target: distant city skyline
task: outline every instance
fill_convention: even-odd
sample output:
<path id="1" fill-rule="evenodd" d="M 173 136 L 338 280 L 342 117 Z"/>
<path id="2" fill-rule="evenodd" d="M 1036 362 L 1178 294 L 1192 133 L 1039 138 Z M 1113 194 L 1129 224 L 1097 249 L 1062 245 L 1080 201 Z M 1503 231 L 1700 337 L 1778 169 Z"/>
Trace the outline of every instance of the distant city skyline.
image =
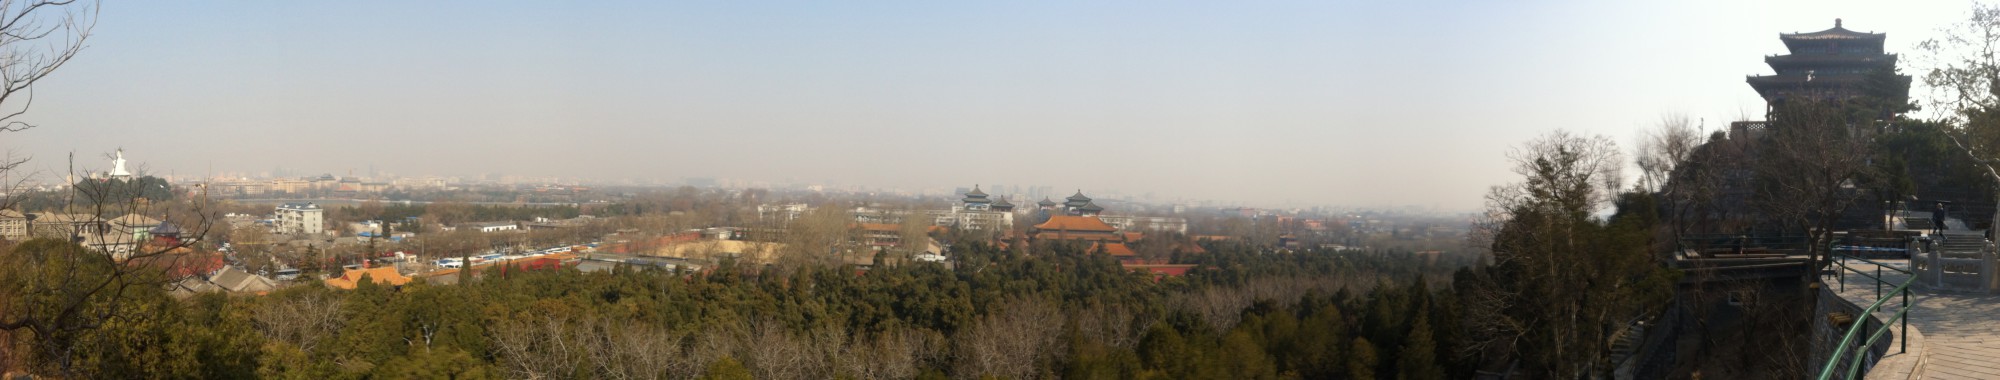
<path id="1" fill-rule="evenodd" d="M 710 178 L 909 189 L 950 188 L 980 183 L 1031 184 L 1264 206 L 1423 205 L 1448 210 L 1476 210 L 1487 187 L 1515 180 L 1503 157 L 1515 145 L 1556 128 L 1611 136 L 1629 150 L 1635 134 L 1667 113 L 1686 113 L 1714 131 L 1739 117 L 1760 118 L 1763 106 L 1743 77 L 1770 73 L 1761 58 L 1785 52 L 1776 34 L 1827 29 L 1840 17 L 1848 29 L 1889 33 L 1889 51 L 1913 57 L 1913 45 L 1965 16 L 1967 2 L 1678 2 L 1653 4 L 1559 1 L 1512 3 L 1404 3 L 1284 2 L 1250 5 L 1191 2 L 877 3 L 494 4 L 483 2 L 362 2 L 329 3 L 106 3 L 88 50 L 35 89 L 34 109 L 23 119 L 42 127 L 1 135 L 0 150 L 36 159 L 28 167 L 59 178 L 73 152 L 79 169 L 108 170 L 98 157 L 118 149 L 153 173 L 266 172 L 278 167 L 341 175 L 349 171 L 474 177 L 489 173 L 604 180 Z"/>
<path id="2" fill-rule="evenodd" d="M 1089 194 L 1105 200 L 1215 207 L 1292 208 L 1333 208 L 1363 210 L 1394 210 L 1457 214 L 1468 211 L 1444 209 L 1434 204 L 1329 204 L 1323 203 L 1273 204 L 1259 204 L 1227 199 L 1200 199 L 1158 194 L 1148 191 L 1134 193 L 1115 189 L 1062 189 L 1048 185 L 974 184 L 970 186 L 946 184 L 920 187 L 891 187 L 869 184 L 846 184 L 787 180 L 767 181 L 726 178 L 626 179 L 601 179 L 511 175 L 500 173 L 470 176 L 395 173 L 386 171 L 366 173 L 315 173 L 301 172 L 280 167 L 261 172 L 245 172 L 227 171 L 189 174 L 182 173 L 142 171 L 131 174 L 147 176 L 156 176 L 186 183 L 193 181 L 217 184 L 269 183 L 277 181 L 328 176 L 336 178 L 399 182 L 406 179 L 449 178 L 463 184 L 492 183 L 529 185 L 533 184 L 611 186 L 656 186 L 661 187 L 692 186 L 704 188 L 798 190 L 845 192 L 883 192 L 901 195 L 950 196 L 961 195 L 974 188 L 980 188 L 996 197 L 1010 197 L 1010 201 L 1026 204 L 1043 199 L 1060 199 L 1074 192 Z M 116 176 L 110 172 L 85 169 L 75 174 L 82 178 Z M 27 184 L 31 186 L 58 185 L 61 176 L 44 176 L 44 181 Z"/>

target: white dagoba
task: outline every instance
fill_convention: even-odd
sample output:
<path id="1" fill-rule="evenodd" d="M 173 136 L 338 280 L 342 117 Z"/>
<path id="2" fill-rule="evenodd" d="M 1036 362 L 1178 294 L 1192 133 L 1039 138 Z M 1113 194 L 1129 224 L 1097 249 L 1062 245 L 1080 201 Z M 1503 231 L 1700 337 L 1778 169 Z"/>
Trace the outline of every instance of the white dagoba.
<path id="1" fill-rule="evenodd" d="M 113 178 L 122 179 L 131 177 L 131 174 L 126 167 L 126 160 L 123 158 L 122 149 L 117 150 L 113 163 L 114 167 L 108 174 Z"/>

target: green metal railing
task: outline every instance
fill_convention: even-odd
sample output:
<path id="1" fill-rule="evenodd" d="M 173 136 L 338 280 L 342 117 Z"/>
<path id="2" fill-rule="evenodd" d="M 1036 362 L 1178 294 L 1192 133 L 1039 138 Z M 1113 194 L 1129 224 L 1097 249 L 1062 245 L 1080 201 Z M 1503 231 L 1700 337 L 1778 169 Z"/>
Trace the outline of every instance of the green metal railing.
<path id="1" fill-rule="evenodd" d="M 1875 281 L 1877 299 L 1855 317 L 1855 323 L 1849 327 L 1834 352 L 1827 356 L 1827 362 L 1817 379 L 1830 380 L 1843 363 L 1847 363 L 1844 379 L 1854 379 L 1860 372 L 1861 368 L 1873 346 L 1882 338 L 1892 324 L 1900 324 L 1899 352 L 1907 352 L 1909 297 L 1909 287 L 1916 281 L 1916 276 L 1909 270 L 1891 267 L 1885 264 L 1863 258 L 1855 257 L 1830 249 L 1831 254 L 1839 259 L 1833 261 L 1842 271 L 1853 272 Z M 1855 338 L 1867 330 L 1869 318 L 1886 303 L 1897 297 L 1901 298 L 1900 307 L 1893 315 L 1859 344 L 1855 344 Z M 1882 276 L 1883 268 L 1908 275 L 1888 293 L 1882 292 L 1882 287 L 1887 283 Z M 1849 266 L 1849 259 L 1873 264 L 1875 273 L 1871 276 L 1867 271 Z M 1845 291 L 1845 273 L 1836 273 L 1842 291 Z M 1862 347 L 1853 351 L 1851 360 L 1842 360 L 1854 347 Z"/>

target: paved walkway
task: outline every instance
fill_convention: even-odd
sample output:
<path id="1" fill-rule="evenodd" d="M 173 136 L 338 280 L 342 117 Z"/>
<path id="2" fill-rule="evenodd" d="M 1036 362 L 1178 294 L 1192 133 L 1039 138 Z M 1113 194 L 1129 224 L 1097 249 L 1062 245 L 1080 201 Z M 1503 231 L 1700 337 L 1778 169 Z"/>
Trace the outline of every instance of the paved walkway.
<path id="1" fill-rule="evenodd" d="M 1865 378 L 1872 379 L 2000 379 L 2000 295 L 1981 295 L 1931 292 L 1912 284 L 1910 323 L 1911 336 L 1898 338 L 1908 339 L 1910 350 L 1905 354 L 1893 348 Z M 1826 284 L 1852 303 L 1865 307 L 1878 298 L 1873 281 L 1859 274 L 1845 273 L 1846 286 L 1843 292 L 1838 283 Z M 1894 315 L 1896 299 L 1877 312 L 1878 317 L 1886 320 Z M 1883 270 L 1883 277 L 1893 283 L 1907 279 L 1908 275 Z M 1907 262 L 1902 260 L 1882 261 L 1889 266 L 1907 268 Z M 1856 269 L 1873 272 L 1873 265 L 1858 262 L 1853 265 Z M 1894 286 L 1885 286 L 1884 291 L 1890 290 Z"/>

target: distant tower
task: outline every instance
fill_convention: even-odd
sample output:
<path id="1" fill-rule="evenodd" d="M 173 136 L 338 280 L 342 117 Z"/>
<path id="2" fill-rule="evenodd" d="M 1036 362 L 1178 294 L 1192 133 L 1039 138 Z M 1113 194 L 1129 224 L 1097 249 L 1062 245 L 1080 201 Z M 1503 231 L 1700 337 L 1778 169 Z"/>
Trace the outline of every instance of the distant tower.
<path id="1" fill-rule="evenodd" d="M 1093 202 L 1089 202 L 1077 209 L 1076 214 L 1080 216 L 1084 216 L 1088 217 L 1093 216 L 1098 216 L 1105 209 L 1102 207 L 1097 205 Z"/>
<path id="2" fill-rule="evenodd" d="M 1066 198 L 1066 202 L 1063 203 L 1063 208 L 1066 213 L 1073 216 L 1080 216 L 1084 215 L 1086 206 L 1095 206 L 1092 199 L 1082 194 L 1080 189 L 1073 195 Z M 1098 211 L 1102 210 L 1100 207 Z"/>
<path id="3" fill-rule="evenodd" d="M 126 161 L 123 157 L 122 148 L 117 150 L 113 162 L 113 169 L 108 173 L 110 178 L 117 179 L 129 179 L 132 175 L 128 170 L 126 166 Z"/>
<path id="4" fill-rule="evenodd" d="M 1893 70 L 1899 57 L 1885 52 L 1886 33 L 1866 33 L 1845 29 L 1840 19 L 1836 19 L 1834 28 L 1810 33 L 1783 33 L 1778 36 L 1787 48 L 1789 54 L 1765 56 L 1764 60 L 1774 71 L 1775 75 L 1751 75 L 1746 81 L 1767 103 L 1767 112 L 1783 104 L 1787 99 L 1802 98 L 1836 101 L 1862 96 L 1872 73 Z M 1894 74 L 1883 78 L 1895 85 L 1907 88 L 1912 78 L 1906 75 Z M 1902 93 L 1892 94 L 1894 103 L 1907 101 L 1907 89 Z"/>
<path id="5" fill-rule="evenodd" d="M 989 210 L 997 212 L 1013 212 L 1015 206 L 1012 203 L 1008 202 L 1005 196 L 1001 196 L 997 201 L 995 201 L 989 205 Z"/>
<path id="6" fill-rule="evenodd" d="M 989 195 L 980 190 L 978 185 L 975 185 L 974 189 L 966 193 L 964 198 L 961 199 L 962 209 L 968 211 L 986 211 L 990 209 L 992 201 L 988 199 Z"/>

